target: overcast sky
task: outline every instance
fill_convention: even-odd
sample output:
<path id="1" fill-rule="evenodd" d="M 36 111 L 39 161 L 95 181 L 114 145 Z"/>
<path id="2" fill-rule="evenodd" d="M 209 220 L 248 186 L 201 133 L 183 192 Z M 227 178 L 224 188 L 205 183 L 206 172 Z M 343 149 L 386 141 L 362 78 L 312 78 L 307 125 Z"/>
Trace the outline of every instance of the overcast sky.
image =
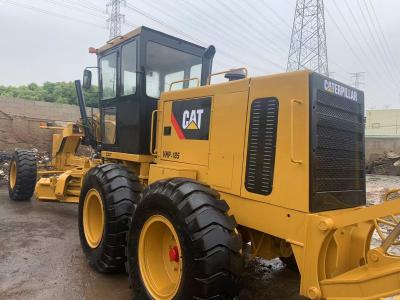
<path id="1" fill-rule="evenodd" d="M 127 5 L 121 9 L 126 16 L 126 22 L 123 26 L 123 33 L 130 31 L 133 27 L 143 25 L 207 46 L 212 43 L 217 49 L 214 71 L 235 67 L 248 66 L 251 75 L 269 74 L 285 72 L 296 0 L 173 0 L 127 0 Z M 96 64 L 95 56 L 88 53 L 88 46 L 100 47 L 108 40 L 109 31 L 106 27 L 106 0 L 0 0 L 0 85 L 19 85 L 34 82 L 40 84 L 46 81 L 71 81 L 81 77 L 83 68 Z M 329 70 L 337 80 L 350 84 L 353 80 L 350 73 L 357 72 L 366 72 L 362 88 L 366 93 L 366 108 L 400 107 L 400 33 L 400 0 L 325 0 L 325 11 L 329 66 Z"/>

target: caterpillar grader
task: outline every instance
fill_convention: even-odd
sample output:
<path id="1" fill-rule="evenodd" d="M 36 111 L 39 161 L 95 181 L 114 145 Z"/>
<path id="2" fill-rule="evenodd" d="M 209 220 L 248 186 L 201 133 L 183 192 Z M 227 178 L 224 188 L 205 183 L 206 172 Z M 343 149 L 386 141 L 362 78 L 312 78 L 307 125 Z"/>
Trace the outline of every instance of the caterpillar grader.
<path id="1" fill-rule="evenodd" d="M 88 49 L 98 58 L 99 115 L 89 117 L 86 112 L 82 88 L 90 88 L 93 73 L 89 67 L 85 69 L 82 83 L 75 81 L 82 118 L 78 123 L 59 127 L 49 124 L 42 126 L 54 129 L 51 167 L 37 167 L 34 151 L 16 150 L 10 169 L 9 193 L 11 200 L 27 200 L 35 193 L 37 200 L 75 203 L 79 205 L 79 233 L 82 247 L 90 265 L 99 272 L 127 271 L 135 299 L 235 299 L 239 292 L 239 280 L 245 260 L 260 257 L 267 259 L 279 258 L 299 271 L 301 278 L 299 294 L 311 299 L 375 299 L 400 294 L 400 259 L 394 250 L 399 244 L 400 225 L 399 221 L 400 201 L 391 190 L 382 204 L 370 206 L 366 204 L 364 156 L 364 96 L 363 92 L 309 70 L 249 78 L 245 68 L 211 73 L 215 47 L 205 48 L 142 26 L 125 35 L 115 38 L 102 47 Z M 91 146 L 92 154 L 87 156 L 77 155 L 79 145 Z M 380 237 L 381 243 L 371 243 L 373 235 Z M 215 76 L 226 77 L 217 83 L 211 83 Z"/>

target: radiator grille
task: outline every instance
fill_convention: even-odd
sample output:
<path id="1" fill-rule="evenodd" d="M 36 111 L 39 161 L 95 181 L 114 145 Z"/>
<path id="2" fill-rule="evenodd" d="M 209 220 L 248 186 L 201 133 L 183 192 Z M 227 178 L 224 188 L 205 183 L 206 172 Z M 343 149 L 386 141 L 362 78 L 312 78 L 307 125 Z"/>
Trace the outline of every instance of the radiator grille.
<path id="1" fill-rule="evenodd" d="M 278 100 L 275 98 L 264 98 L 253 101 L 251 108 L 248 141 L 248 145 L 246 171 L 245 186 L 249 192 L 255 193 L 263 195 L 267 195 L 272 192 L 274 169 L 276 138 L 278 111 Z"/>
<path id="2" fill-rule="evenodd" d="M 321 90 L 316 90 L 316 98 L 313 105 L 313 152 L 312 157 L 312 192 L 311 211 L 319 211 L 357 206 L 362 204 L 365 198 L 364 144 L 363 103 L 350 100 Z"/>

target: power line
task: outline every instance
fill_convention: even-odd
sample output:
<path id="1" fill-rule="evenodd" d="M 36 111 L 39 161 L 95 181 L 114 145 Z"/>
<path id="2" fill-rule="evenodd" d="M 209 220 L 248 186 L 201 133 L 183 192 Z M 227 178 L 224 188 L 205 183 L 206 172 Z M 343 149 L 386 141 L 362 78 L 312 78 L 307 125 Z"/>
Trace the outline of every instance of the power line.
<path id="1" fill-rule="evenodd" d="M 373 18 L 372 13 L 371 13 L 367 2 L 365 0 L 364 4 L 366 8 L 367 12 L 376 35 L 378 39 L 378 43 L 382 50 L 383 55 L 385 56 L 388 63 L 389 63 L 389 68 L 395 73 L 393 73 L 396 78 L 399 79 L 399 74 L 397 68 L 390 68 L 395 62 L 395 60 L 391 56 L 388 51 L 388 47 L 389 48 L 385 42 L 384 34 L 380 27 L 380 24 L 378 19 L 375 12 L 375 19 Z M 371 1 L 368 2 L 372 5 L 372 9 L 375 9 L 374 8 Z M 375 25 L 375 21 L 379 24 L 377 25 L 376 23 Z"/>
<path id="2" fill-rule="evenodd" d="M 204 20 L 204 22 L 198 23 L 199 25 L 197 29 L 194 25 L 195 30 L 199 32 L 199 28 L 203 29 L 208 28 L 210 33 L 207 33 L 204 35 L 208 36 L 212 33 L 218 34 L 217 41 L 228 40 L 230 44 L 226 43 L 223 43 L 224 46 L 230 46 L 230 48 L 236 48 L 243 51 L 247 52 L 251 52 L 256 54 L 255 56 L 251 55 L 246 56 L 251 58 L 256 57 L 260 59 L 264 60 L 269 64 L 280 70 L 282 69 L 282 66 L 272 61 L 267 57 L 265 56 L 265 52 L 259 47 L 248 47 L 244 48 L 242 47 L 253 42 L 249 38 L 243 34 L 239 33 L 235 33 L 231 30 L 225 30 L 225 26 L 219 22 L 212 18 L 208 16 L 208 12 L 204 11 L 199 7 L 194 8 L 194 6 L 186 6 L 183 1 L 179 7 L 179 9 L 192 16 L 196 14 L 195 20 Z M 263 72 L 266 71 L 254 66 L 254 69 L 258 69 Z M 192 24 L 185 24 L 189 26 Z M 221 50 L 217 51 L 221 53 Z M 204 33 L 202 31 L 202 36 Z M 252 65 L 247 63 L 245 64 Z"/>
<path id="3" fill-rule="evenodd" d="M 382 53 L 379 43 L 380 42 L 377 42 L 370 26 L 370 22 L 368 22 L 367 18 L 360 4 L 359 0 L 356 0 L 357 4 L 362 15 L 364 21 L 367 26 L 368 31 L 370 35 L 372 38 L 372 42 L 375 43 L 375 47 L 372 48 L 375 50 L 377 50 L 378 57 L 382 60 L 384 68 L 386 68 L 386 70 L 393 81 L 397 81 L 396 80 L 391 72 L 391 68 L 389 67 L 386 59 Z"/>
<path id="4" fill-rule="evenodd" d="M 205 43 L 197 38 L 190 35 L 185 32 L 170 25 L 162 20 L 157 18 L 150 14 L 142 10 L 141 10 L 129 3 L 127 3 L 127 8 L 138 13 L 143 16 L 159 24 L 176 32 L 183 36 L 184 36 L 200 44 L 201 45 L 205 45 Z M 241 60 L 224 51 L 219 51 L 225 56 L 230 57 L 234 60 L 243 63 Z M 254 67 L 258 69 L 260 68 L 256 67 Z"/>
<path id="5" fill-rule="evenodd" d="M 282 50 L 278 46 L 275 41 L 268 38 L 265 34 L 259 32 L 258 28 L 254 27 L 250 22 L 246 22 L 242 17 L 222 1 L 215 2 L 222 6 L 221 12 L 226 12 L 230 14 L 224 15 L 228 17 L 233 16 L 233 19 L 240 20 L 244 26 L 240 27 L 257 37 L 250 42 L 255 46 L 259 47 L 272 55 L 277 55 L 274 53 L 280 53 L 276 56 L 282 55 Z M 278 68 L 283 70 L 285 68 L 281 65 L 280 65 L 269 59 L 268 58 L 269 63 L 273 64 Z M 240 34 L 246 38 L 250 36 L 243 33 Z M 273 48 L 276 51 L 272 51 Z M 215 7 L 215 9 L 219 9 Z M 265 46 L 268 45 L 268 47 Z M 267 43 L 264 42 L 269 42 Z"/>
<path id="6" fill-rule="evenodd" d="M 55 6 L 61 6 L 65 8 L 66 8 L 86 14 L 101 18 L 104 18 L 104 15 L 102 14 L 97 13 L 93 12 L 93 9 L 86 11 L 88 10 L 81 7 L 76 6 L 73 2 L 66 0 L 61 1 L 53 0 L 46 0 L 46 1 Z"/>
<path id="7" fill-rule="evenodd" d="M 167 12 L 162 8 L 156 5 L 155 5 L 151 2 L 145 2 L 146 4 L 151 6 L 153 8 L 161 11 L 165 17 L 166 16 L 167 16 L 174 20 L 179 22 L 183 24 L 184 27 L 188 27 L 188 26 L 192 28 L 203 36 L 204 36 L 204 32 L 200 29 L 205 29 L 209 25 L 208 22 L 203 23 L 199 24 L 198 22 L 199 26 L 195 26 L 193 22 L 186 23 L 181 19 L 184 19 L 176 16 L 177 15 L 172 15 Z M 218 35 L 218 37 L 213 41 L 217 40 L 220 40 L 227 37 L 226 33 L 222 30 L 211 30 L 210 33 L 213 33 Z M 238 45 L 240 47 L 244 45 L 239 43 L 234 39 L 233 41 L 227 40 L 227 42 L 223 44 L 225 45 L 223 46 L 229 46 L 230 48 L 234 48 Z M 229 64 L 224 64 L 224 67 L 231 67 L 231 65 Z M 206 34 L 207 38 L 211 37 L 209 33 Z M 203 44 L 212 44 L 212 42 L 208 43 L 205 43 L 203 39 Z M 220 49 L 218 49 L 217 55 L 220 51 L 222 53 Z M 195 19 L 197 20 L 201 19 L 196 17 Z M 237 60 L 232 58 L 232 60 L 236 61 Z M 187 12 L 186 8 L 185 10 L 184 8 L 185 12 Z M 218 64 L 218 60 L 216 63 Z M 177 7 L 181 8 L 180 6 Z"/>
<path id="8" fill-rule="evenodd" d="M 358 18 L 357 19 L 355 15 L 349 4 L 347 0 L 344 0 L 344 2 L 352 17 L 360 34 L 361 38 L 362 38 L 373 55 L 376 56 L 376 54 L 373 48 L 370 44 L 363 31 L 358 21 L 357 22 Z M 382 71 L 383 78 L 384 77 L 389 75 L 385 73 L 387 72 Z M 391 80 L 388 77 L 389 81 Z M 377 56 L 379 57 L 379 53 Z M 361 48 L 361 45 L 360 46 Z"/>
<path id="9" fill-rule="evenodd" d="M 379 22 L 379 18 L 377 16 L 375 8 L 372 1 L 370 0 L 369 1 L 370 5 L 372 8 L 372 10 L 376 20 L 376 22 L 378 25 L 379 31 L 380 31 L 383 38 L 384 43 L 386 46 L 387 51 L 393 62 L 395 62 L 396 61 L 392 55 L 391 51 L 388 49 L 390 49 L 389 44 L 387 41 L 386 37 L 382 29 L 381 23 Z"/>
<path id="10" fill-rule="evenodd" d="M 265 2 L 267 1 L 261 0 L 261 2 L 269 11 L 273 12 L 274 16 L 278 19 L 290 29 L 293 27 L 275 11 L 270 5 Z"/>
<path id="11" fill-rule="evenodd" d="M 76 18 L 62 14 L 51 11 L 33 6 L 26 4 L 24 4 L 9 0 L 4 1 L 6 2 L 2 2 L 5 4 L 23 8 L 40 13 L 46 15 L 66 19 L 88 25 L 96 27 L 103 29 L 105 29 L 105 27 L 98 24 L 93 23 L 89 22 Z"/>
<path id="12" fill-rule="evenodd" d="M 205 34 L 208 36 L 212 33 L 221 34 L 223 39 L 225 40 L 232 36 L 230 43 L 235 44 L 239 44 L 238 48 L 243 48 L 243 45 L 253 45 L 255 40 L 250 38 L 254 31 L 249 31 L 248 35 L 242 34 L 241 30 L 237 31 L 233 30 L 225 30 L 226 26 L 222 24 L 222 20 L 225 20 L 227 24 L 236 24 L 238 20 L 238 17 L 232 18 L 232 16 L 227 14 L 223 15 L 223 18 L 210 18 L 210 12 L 203 9 L 204 5 L 193 6 L 200 3 L 198 2 L 188 5 L 187 2 L 182 2 L 175 8 L 174 13 L 178 10 L 183 12 L 191 18 L 191 22 L 184 25 L 187 26 L 192 26 L 194 30 L 199 31 L 199 28 L 204 29 L 209 28 L 210 33 Z M 270 21 L 270 18 L 260 13 L 260 8 L 253 6 L 254 2 L 248 1 L 243 6 L 238 2 L 234 2 L 239 5 L 236 8 L 241 11 L 242 14 L 252 14 L 254 19 L 256 13 L 260 17 L 256 21 L 260 23 L 263 22 L 268 30 L 262 32 L 265 37 L 265 33 L 270 33 L 275 34 L 273 41 L 269 39 L 267 44 L 264 43 L 259 46 L 248 47 L 244 50 L 248 52 L 258 52 L 258 60 L 265 60 L 271 63 L 271 58 L 267 57 L 264 59 L 265 55 L 265 51 L 260 47 L 268 47 L 272 44 L 281 45 L 278 49 L 278 53 L 285 53 L 288 46 L 283 46 L 277 39 L 285 40 L 282 35 L 285 35 L 274 22 Z M 331 59 L 331 63 L 335 65 L 347 74 L 350 72 Z M 160 6 L 148 1 L 144 1 L 147 5 L 151 5 L 153 8 L 161 10 Z M 180 21 L 185 18 L 174 16 L 169 15 L 173 20 Z M 282 70 L 282 66 L 278 65 L 278 67 L 275 62 L 272 62 L 274 66 L 280 70 Z M 247 23 L 243 23 L 243 26 L 239 29 L 249 27 Z M 203 20 L 203 22 L 198 22 L 195 27 L 192 22 Z M 217 7 L 206 5 L 215 11 Z M 163 15 L 168 15 L 164 8 Z M 288 34 L 288 41 L 290 37 L 290 34 Z M 254 56 L 248 55 L 249 58 Z M 260 0 L 263 4 L 264 2 Z"/>
<path id="13" fill-rule="evenodd" d="M 334 0 L 333 2 L 335 6 L 335 11 L 338 11 L 343 20 L 344 23 L 347 27 L 348 32 L 351 34 L 352 40 L 358 46 L 359 50 L 365 57 L 365 61 L 361 60 L 359 53 L 355 51 L 347 39 L 346 35 L 342 31 L 340 27 L 335 20 L 337 19 L 332 16 L 327 8 L 325 8 L 331 20 L 337 28 L 343 39 L 346 43 L 356 59 L 357 59 L 361 66 L 364 66 L 364 62 L 370 60 L 370 59 L 365 49 L 361 44 L 359 40 L 360 35 L 362 39 L 362 34 L 358 34 L 358 35 L 353 32 L 353 26 L 350 25 L 347 18 L 344 15 L 340 7 L 339 7 Z M 380 79 L 386 76 L 381 69 L 377 69 L 371 65 L 367 64 L 367 68 L 373 71 L 369 73 L 378 76 L 376 82 L 383 90 L 384 88 L 381 83 Z M 381 76 L 376 75 L 381 73 L 382 72 Z M 356 17 L 352 14 L 353 19 Z"/>
<path id="14" fill-rule="evenodd" d="M 326 9 L 326 11 L 332 22 L 333 23 L 340 34 L 350 50 L 356 59 L 357 59 L 361 66 L 365 65 L 364 64 L 360 57 L 354 49 L 350 43 L 340 27 L 336 21 L 336 18 L 333 17 L 328 9 Z M 376 81 L 381 87 L 383 90 L 383 86 L 382 86 L 380 81 Z M 373 71 L 372 73 L 374 73 Z M 375 74 L 377 74 L 376 72 Z"/>
<path id="15" fill-rule="evenodd" d="M 325 9 L 330 19 L 335 26 L 355 58 L 359 63 L 359 64 L 365 68 L 364 63 L 364 62 L 360 57 L 359 53 L 355 50 L 349 41 L 346 34 L 344 34 L 342 30 L 336 21 L 337 18 L 332 15 L 329 10 L 327 6 Z M 352 29 L 342 11 L 335 1 L 333 1 L 333 2 L 335 6 L 335 11 L 338 11 L 343 20 L 344 23 L 347 27 L 347 29 L 351 36 L 353 41 L 359 46 L 360 51 L 365 57 L 368 61 L 368 56 L 364 49 L 360 44 L 358 40 L 358 36 L 354 34 L 353 30 Z M 373 67 L 374 71 L 370 73 L 374 74 L 378 74 L 379 72 L 375 70 Z M 367 65 L 371 68 L 372 69 L 372 66 Z"/>
<path id="16" fill-rule="evenodd" d="M 284 44 L 284 48 L 286 49 L 286 44 L 290 37 L 290 33 L 282 31 L 279 27 L 275 27 L 277 25 L 264 15 L 260 10 L 255 7 L 251 1 L 249 1 L 245 3 L 244 7 L 246 8 L 250 8 L 250 14 L 257 14 L 259 19 L 256 21 L 259 23 L 263 22 L 267 26 L 264 28 L 274 28 L 274 30 L 266 30 L 262 31 L 263 35 L 267 32 L 274 35 L 274 38 L 280 39 Z M 242 12 L 243 9 L 241 5 L 241 1 L 237 2 L 237 3 Z M 261 3 L 265 3 L 263 2 L 261 1 Z"/>

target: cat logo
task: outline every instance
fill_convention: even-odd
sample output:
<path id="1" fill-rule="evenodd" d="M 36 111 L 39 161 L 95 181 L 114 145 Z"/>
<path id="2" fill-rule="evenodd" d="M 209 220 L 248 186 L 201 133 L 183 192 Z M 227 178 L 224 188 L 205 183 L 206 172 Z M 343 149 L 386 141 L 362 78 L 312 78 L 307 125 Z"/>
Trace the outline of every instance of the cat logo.
<path id="1" fill-rule="evenodd" d="M 183 112 L 182 121 L 182 127 L 183 129 L 192 130 L 199 130 L 201 127 L 201 122 L 202 116 L 204 112 L 204 109 L 197 109 L 195 110 L 186 110 Z"/>
<path id="2" fill-rule="evenodd" d="M 171 121 L 173 127 L 179 139 L 196 140 L 208 140 L 209 136 L 211 105 L 211 97 L 203 97 L 205 98 L 188 99 L 181 101 L 174 101 L 172 106 Z"/>

